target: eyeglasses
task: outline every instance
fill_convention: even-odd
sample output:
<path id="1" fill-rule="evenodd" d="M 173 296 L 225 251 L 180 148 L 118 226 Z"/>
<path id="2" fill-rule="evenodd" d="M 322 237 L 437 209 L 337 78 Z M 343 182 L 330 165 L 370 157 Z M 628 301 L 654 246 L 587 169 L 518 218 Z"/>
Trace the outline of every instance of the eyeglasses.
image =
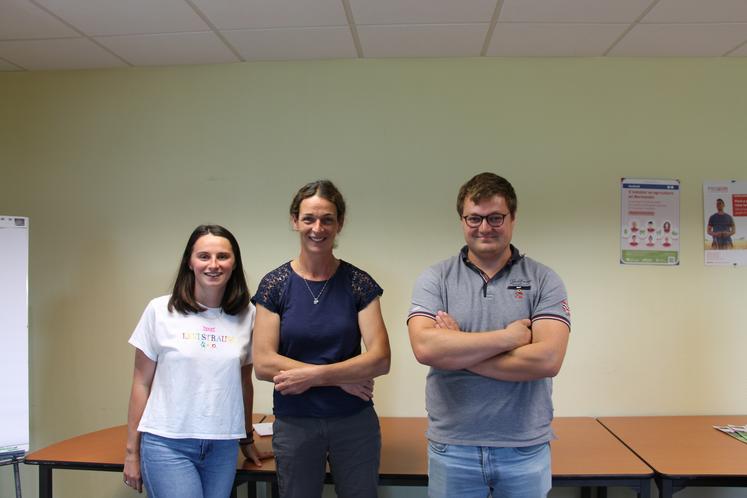
<path id="1" fill-rule="evenodd" d="M 494 228 L 498 228 L 502 226 L 506 218 L 510 213 L 505 214 L 497 213 L 491 213 L 491 214 L 484 216 L 474 214 L 468 215 L 462 217 L 467 225 L 472 228 L 477 228 L 481 226 L 483 220 L 487 220 L 487 222 L 490 226 Z"/>

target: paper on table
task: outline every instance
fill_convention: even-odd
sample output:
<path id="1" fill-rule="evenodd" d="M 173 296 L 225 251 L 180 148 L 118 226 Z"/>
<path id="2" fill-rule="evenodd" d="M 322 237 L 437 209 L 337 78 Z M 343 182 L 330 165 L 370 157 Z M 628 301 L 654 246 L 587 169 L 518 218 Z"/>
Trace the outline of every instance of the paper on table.
<path id="1" fill-rule="evenodd" d="M 260 436 L 266 436 L 274 434 L 272 428 L 272 423 L 254 423 L 253 426 L 256 433 Z"/>
<path id="2" fill-rule="evenodd" d="M 719 426 L 713 425 L 714 428 L 731 436 L 740 441 L 747 443 L 747 425 L 745 426 L 729 425 Z"/>

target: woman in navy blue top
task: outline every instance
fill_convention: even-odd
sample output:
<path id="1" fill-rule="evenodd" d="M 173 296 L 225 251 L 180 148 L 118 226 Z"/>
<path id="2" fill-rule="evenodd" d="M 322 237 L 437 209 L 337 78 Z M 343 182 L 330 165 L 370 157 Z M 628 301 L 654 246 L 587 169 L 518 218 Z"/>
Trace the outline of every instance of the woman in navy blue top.
<path id="1" fill-rule="evenodd" d="M 378 418 L 373 408 L 373 379 L 389 371 L 390 351 L 387 333 L 381 313 L 379 299 L 383 291 L 370 275 L 347 262 L 335 258 L 333 251 L 336 237 L 344 224 L 345 204 L 341 194 L 330 181 L 322 180 L 307 184 L 298 191 L 290 206 L 292 228 L 299 233 L 301 250 L 297 258 L 278 267 L 263 278 L 253 299 L 258 309 L 253 336 L 253 358 L 257 378 L 275 383 L 274 410 L 275 417 L 273 442 L 280 498 L 321 497 L 326 464 L 329 463 L 338 497 L 364 498 L 377 496 L 380 437 Z M 361 339 L 366 347 L 362 352 Z"/>

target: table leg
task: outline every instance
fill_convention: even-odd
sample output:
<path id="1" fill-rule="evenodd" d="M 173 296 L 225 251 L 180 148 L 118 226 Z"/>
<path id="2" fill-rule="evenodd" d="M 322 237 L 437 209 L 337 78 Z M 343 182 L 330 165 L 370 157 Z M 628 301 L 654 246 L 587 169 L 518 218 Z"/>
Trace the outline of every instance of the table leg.
<path id="1" fill-rule="evenodd" d="M 272 498 L 277 498 L 281 495 L 279 495 L 279 491 L 277 481 L 278 480 L 274 479 L 273 480 L 271 484 L 271 494 Z"/>
<path id="2" fill-rule="evenodd" d="M 649 479 L 643 479 L 640 483 L 640 490 L 638 494 L 638 498 L 651 498 L 651 484 Z"/>
<path id="3" fill-rule="evenodd" d="M 240 486 L 245 485 L 247 486 L 247 492 L 246 494 L 247 498 L 257 498 L 257 489 L 260 485 L 260 481 L 246 481 L 240 482 L 237 480 L 234 484 L 231 494 L 230 498 L 238 498 L 238 490 Z"/>
<path id="4" fill-rule="evenodd" d="M 673 480 L 663 478 L 658 480 L 657 479 L 657 483 L 659 488 L 660 498 L 672 498 L 674 493 Z"/>
<path id="5" fill-rule="evenodd" d="M 53 493 L 52 476 L 53 468 L 49 465 L 45 465 L 43 464 L 39 466 L 39 498 L 53 498 Z"/>
<path id="6" fill-rule="evenodd" d="M 15 461 L 13 464 L 14 479 L 15 487 L 15 494 L 16 498 L 22 498 L 21 489 L 21 484 L 19 466 L 19 462 Z"/>

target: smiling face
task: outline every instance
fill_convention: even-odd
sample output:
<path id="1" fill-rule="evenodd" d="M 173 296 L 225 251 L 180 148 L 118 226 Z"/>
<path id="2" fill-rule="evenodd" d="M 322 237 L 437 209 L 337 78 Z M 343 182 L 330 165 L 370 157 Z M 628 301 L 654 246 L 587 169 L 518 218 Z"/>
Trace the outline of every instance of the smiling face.
<path id="1" fill-rule="evenodd" d="M 298 216 L 291 219 L 294 230 L 299 232 L 302 250 L 312 254 L 332 253 L 335 239 L 342 227 L 342 220 L 338 220 L 337 209 L 332 202 L 317 195 L 305 199 L 300 203 Z"/>
<path id="2" fill-rule="evenodd" d="M 194 295 L 196 300 L 206 306 L 213 307 L 219 306 L 227 284 L 235 266 L 235 258 L 230 241 L 228 239 L 210 234 L 206 234 L 197 239 L 193 247 L 189 262 L 189 268 L 194 273 L 195 281 Z"/>
<path id="3" fill-rule="evenodd" d="M 462 217 L 471 215 L 486 216 L 492 214 L 501 214 L 506 215 L 503 224 L 497 228 L 489 225 L 485 218 L 477 228 L 469 227 L 464 219 L 461 220 L 465 240 L 471 255 L 479 261 L 492 261 L 502 259 L 509 260 L 511 252 L 510 245 L 515 221 L 515 217 L 509 214 L 509 208 L 503 196 L 496 195 L 477 204 L 470 199 L 465 199 L 462 213 Z"/>

